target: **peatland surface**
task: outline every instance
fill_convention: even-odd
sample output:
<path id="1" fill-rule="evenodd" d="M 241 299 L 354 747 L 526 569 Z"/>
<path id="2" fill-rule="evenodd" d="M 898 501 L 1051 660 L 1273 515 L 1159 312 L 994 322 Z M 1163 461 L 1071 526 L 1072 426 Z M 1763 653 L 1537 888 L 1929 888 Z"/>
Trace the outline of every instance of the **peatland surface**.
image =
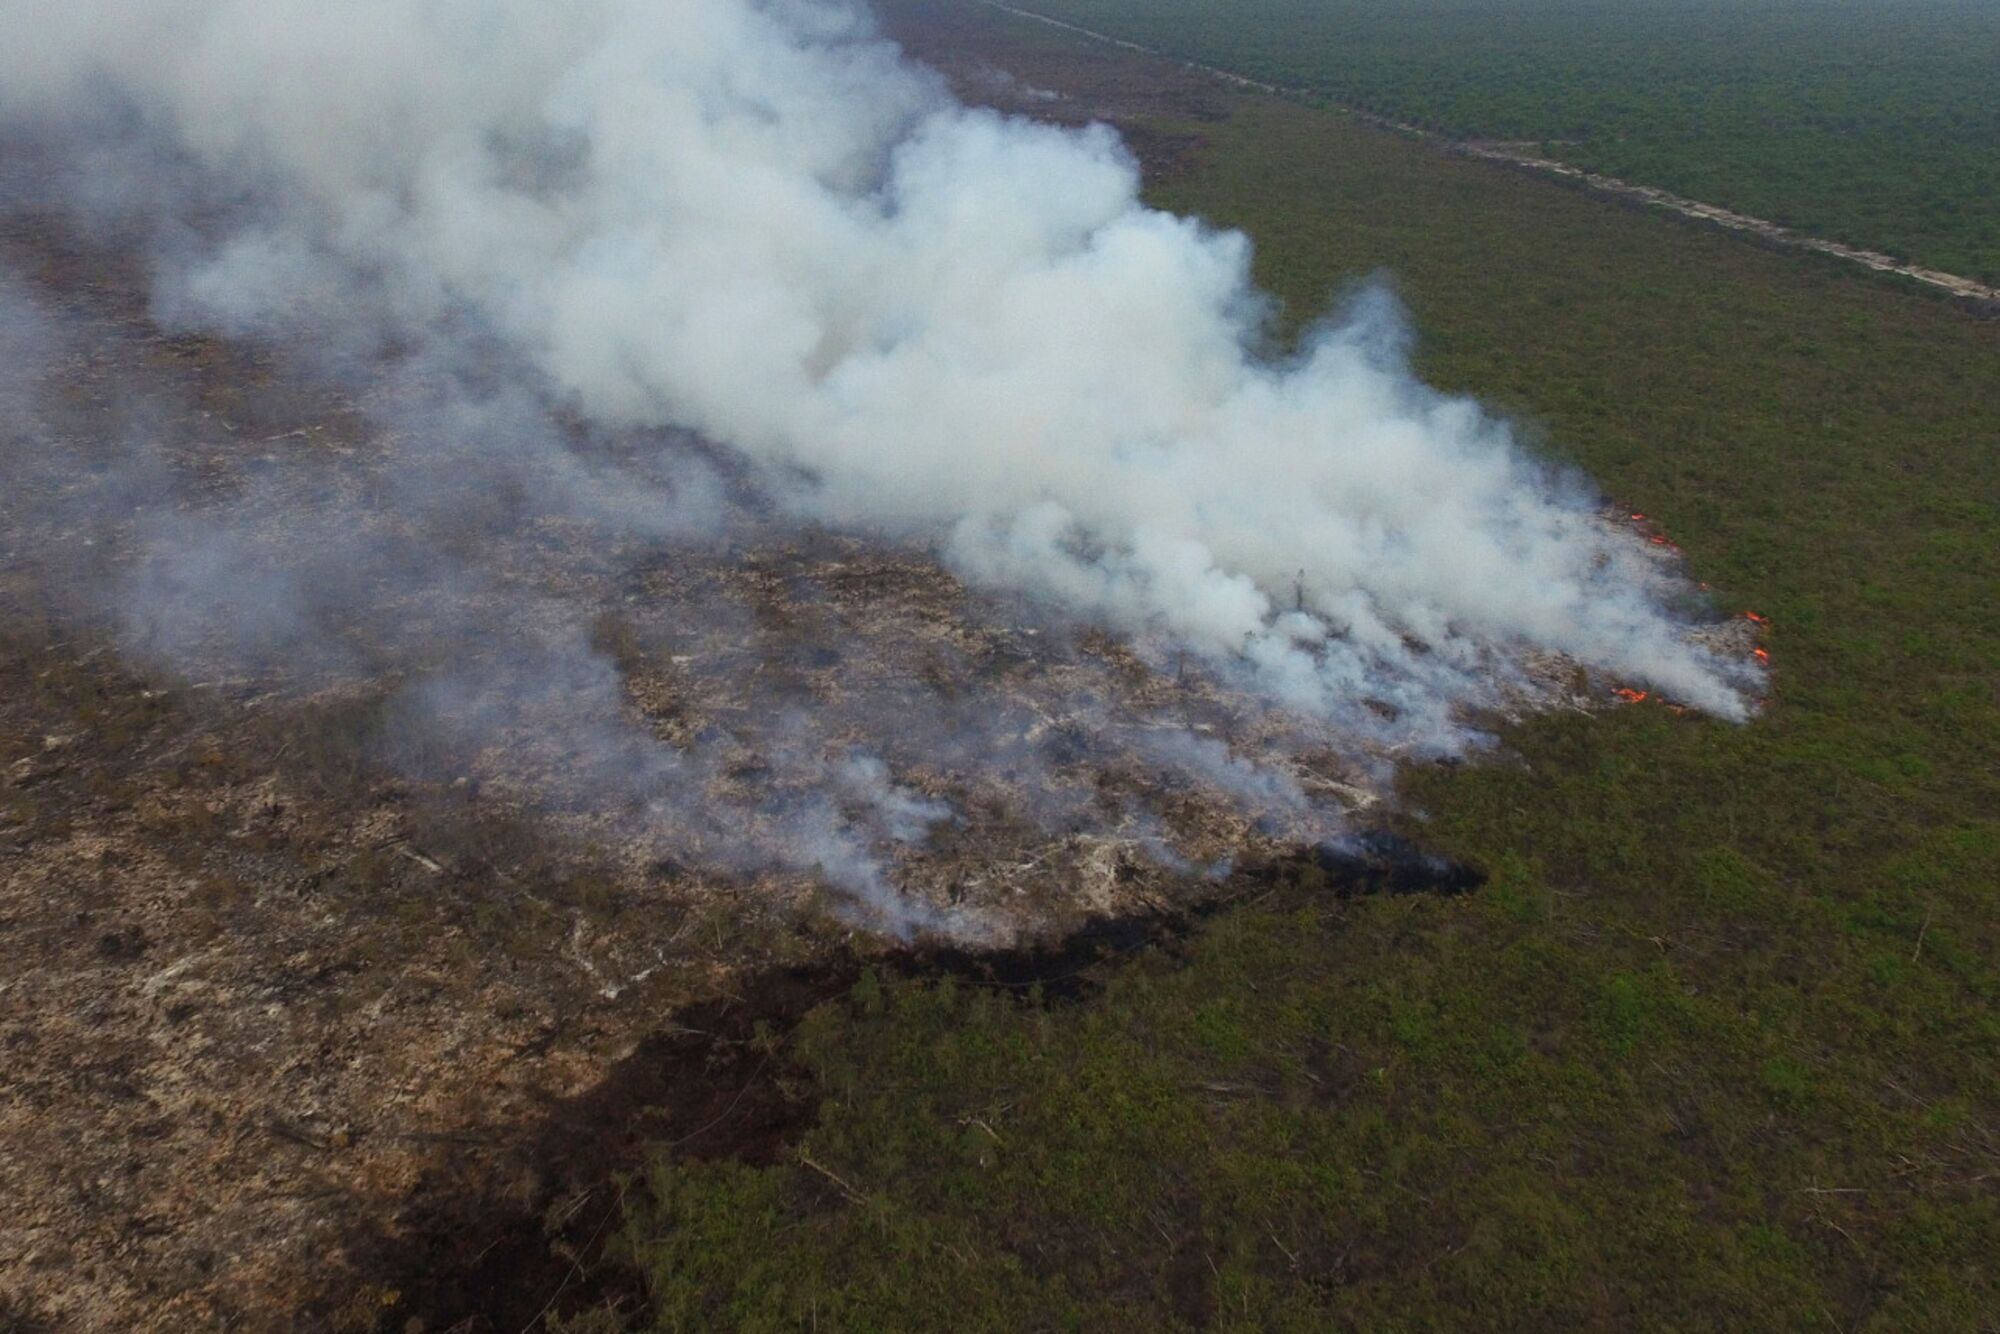
<path id="1" fill-rule="evenodd" d="M 661 867 L 611 866 L 447 782 L 400 780 L 359 761 L 381 724 L 365 694 L 273 703 L 239 682 L 155 680 L 51 622 L 11 583 L 0 655 L 0 903 L 20 966 L 0 981 L 8 1080 L 0 1327 L 646 1328 L 1736 1326 L 1982 1329 L 2000 1306 L 2000 1093 L 1994 893 L 2000 882 L 2000 610 L 1999 325 L 1880 279 L 1604 202 L 959 1 L 893 0 L 888 26 L 970 97 L 1057 120 L 1111 119 L 1128 136 L 1158 204 L 1249 231 L 1288 338 L 1368 273 L 1387 273 L 1415 314 L 1426 378 L 1486 398 L 1677 541 L 1720 598 L 1770 618 L 1773 697 L 1741 728 L 1643 703 L 1510 725 L 1487 762 L 1404 775 L 1399 832 L 1485 874 L 1478 889 L 1450 868 L 1423 885 L 1302 859 L 1246 866 L 1217 905 L 1021 956 L 902 955 L 756 914 L 755 901 Z M 15 218 L 7 255 L 91 332 L 77 410 L 151 373 L 190 395 L 178 410 L 281 438 L 292 421 L 324 423 L 302 448 L 367 446 L 340 403 L 302 400 L 239 349 L 147 329 L 134 274 Z M 866 608 L 950 628 L 961 595 L 945 581 L 865 553 L 796 551 L 796 579 L 864 562 Z M 643 667 L 644 637 L 607 621 L 605 637 Z M 655 972 L 653 930 L 688 922 Z"/>
<path id="2" fill-rule="evenodd" d="M 1427 377 L 1495 400 L 1683 544 L 1719 591 L 1771 619 L 1776 678 L 1768 712 L 1740 729 L 1641 704 L 1598 719 L 1558 714 L 1506 732 L 1500 763 L 1411 773 L 1402 796 L 1423 842 L 1491 870 L 1478 894 L 1337 901 L 1289 884 L 1119 968 L 1085 1001 L 1045 1005 L 963 981 L 866 979 L 846 1003 L 818 1008 L 777 1050 L 815 1109 L 797 1143 L 769 1164 L 694 1160 L 667 1146 L 634 1181 L 612 1255 L 644 1278 L 598 1307 L 663 1327 L 1398 1327 L 1529 1326 L 1986 1328 L 2000 1298 L 1991 1259 L 2000 1236 L 2000 1105 L 1994 896 L 2000 884 L 2000 610 L 1999 327 L 1898 287 L 1453 158 L 1293 103 L 1215 88 L 1165 108 L 1132 95 L 1171 67 L 962 4 L 892 4 L 891 29 L 967 87 L 1068 116 L 1108 115 L 1134 134 L 1158 203 L 1246 229 L 1293 326 L 1312 318 L 1356 275 L 1386 270 L 1416 313 Z"/>

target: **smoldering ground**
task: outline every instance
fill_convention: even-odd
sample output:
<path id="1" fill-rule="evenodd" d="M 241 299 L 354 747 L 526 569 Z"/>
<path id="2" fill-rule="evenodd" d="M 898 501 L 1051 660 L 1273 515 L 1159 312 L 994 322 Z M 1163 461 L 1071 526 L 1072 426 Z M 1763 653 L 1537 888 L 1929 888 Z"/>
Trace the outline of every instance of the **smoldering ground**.
<path id="1" fill-rule="evenodd" d="M 1107 130 L 1062 131 L 960 106 L 842 5 L 696 0 L 684 4 L 377 1 L 335 16 L 304 3 L 85 0 L 53 14 L 0 4 L 0 104 L 16 154 L 14 205 L 55 206 L 80 233 L 143 256 L 159 328 L 220 334 L 347 400 L 338 427 L 176 402 L 173 384 L 108 386 L 88 417 L 64 399 L 65 323 L 18 280 L 7 285 L 18 421 L 8 440 L 14 549 L 68 614 L 105 621 L 127 653 L 293 696 L 366 685 L 383 695 L 378 757 L 428 781 L 475 784 L 630 862 L 756 881 L 789 905 L 819 900 L 880 929 L 998 939 L 1051 906 L 1092 906 L 1131 862 L 1198 874 L 1259 837 L 1324 838 L 1407 757 L 1459 754 L 1480 743 L 1476 717 L 1565 697 L 1579 669 L 1642 683 L 1734 719 L 1756 674 L 1690 633 L 1679 574 L 1602 516 L 1586 486 L 1536 463 L 1492 417 L 1415 382 L 1394 301 L 1371 292 L 1278 361 L 1261 356 L 1266 305 L 1248 281 L 1248 241 L 1143 207 L 1131 161 Z"/>
<path id="2" fill-rule="evenodd" d="M 536 815 L 640 882 L 679 881 L 685 898 L 717 876 L 754 883 L 774 914 L 831 910 L 875 928 L 986 940 L 1127 905 L 1135 864 L 1177 872 L 1218 869 L 1254 835 L 1327 831 L 1342 801 L 1314 807 L 1290 778 L 1263 773 L 1217 738 L 1241 733 L 1250 753 L 1282 755 L 1305 730 L 1193 670 L 1160 677 L 1113 637 L 1082 631 L 1028 602 L 974 595 L 922 551 L 778 520 L 721 460 L 688 439 L 598 440 L 560 422 L 475 411 L 455 395 L 447 407 L 395 377 L 369 380 L 363 400 L 299 367 L 269 363 L 259 372 L 303 401 L 217 407 L 199 381 L 165 367 L 149 376 L 100 329 L 39 306 L 31 282 L 7 287 L 9 337 L 33 341 L 40 370 L 12 385 L 6 564 L 18 588 L 239 710 L 367 705 L 366 750 L 377 763 L 424 784 Z M 1369 761 L 1327 747 L 1315 758 L 1326 792 L 1358 793 Z M 498 423 L 466 454 L 434 444 L 468 420 Z M 662 452 L 700 507 L 676 518 Z M 129 337 L 141 350 L 164 337 L 142 324 Z M 628 491 L 646 498 L 645 524 L 634 525 Z M 628 466 L 648 476 L 621 489 Z M 669 892 L 660 929 L 674 930 Z"/>

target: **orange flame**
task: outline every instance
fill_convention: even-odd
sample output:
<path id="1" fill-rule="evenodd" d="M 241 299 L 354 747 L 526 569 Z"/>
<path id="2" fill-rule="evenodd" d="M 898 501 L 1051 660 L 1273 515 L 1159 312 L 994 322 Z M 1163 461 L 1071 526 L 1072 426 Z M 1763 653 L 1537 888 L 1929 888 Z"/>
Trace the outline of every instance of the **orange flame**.
<path id="1" fill-rule="evenodd" d="M 1635 512 L 1630 515 L 1630 519 L 1635 522 L 1644 522 L 1646 518 L 1644 514 Z"/>
<path id="2" fill-rule="evenodd" d="M 1761 626 L 1770 624 L 1769 618 L 1752 611 L 1746 611 L 1743 614 L 1747 619 L 1756 624 Z"/>
<path id="3" fill-rule="evenodd" d="M 1753 648 L 1753 655 L 1761 661 L 1768 664 L 1770 660 L 1770 654 L 1768 650 L 1761 647 Z"/>
<path id="4" fill-rule="evenodd" d="M 1613 693 L 1630 703 L 1639 703 L 1649 698 L 1649 692 L 1626 688 L 1618 688 Z"/>

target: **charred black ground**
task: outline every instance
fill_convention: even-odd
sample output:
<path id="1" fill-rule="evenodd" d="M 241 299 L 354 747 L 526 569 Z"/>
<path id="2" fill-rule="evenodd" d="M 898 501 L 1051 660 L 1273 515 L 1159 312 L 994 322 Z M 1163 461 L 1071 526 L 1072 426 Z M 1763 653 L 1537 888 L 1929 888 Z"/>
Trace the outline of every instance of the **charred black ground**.
<path id="1" fill-rule="evenodd" d="M 1484 869 L 1429 852 L 1389 830 L 1367 830 L 1335 844 L 1307 847 L 1238 870 L 1220 895 L 1196 908 L 1095 919 L 1059 940 L 992 952 L 928 946 L 868 960 L 849 954 L 811 968 L 788 968 L 743 981 L 736 994 L 680 1012 L 583 1096 L 553 1104 L 518 1156 L 535 1173 L 528 1199 L 496 1191 L 493 1173 L 455 1183 L 426 1182 L 422 1211 L 351 1243 L 353 1254 L 378 1257 L 371 1290 L 394 1295 L 394 1315 L 428 1330 L 475 1332 L 526 1329 L 546 1315 L 597 1309 L 643 1309 L 642 1281 L 604 1252 L 640 1183 L 633 1177 L 652 1153 L 699 1161 L 730 1159 L 761 1166 L 780 1160 L 816 1122 L 818 1102 L 808 1076 L 784 1058 L 783 1039 L 814 1006 L 846 1003 L 865 972 L 893 982 L 954 981 L 1002 990 L 1026 1005 L 1065 1005 L 1089 1000 L 1119 963 L 1147 951 L 1171 951 L 1205 922 L 1247 900 L 1281 894 L 1298 899 L 1467 894 L 1487 882 Z M 334 1315 L 331 1308 L 301 1313 L 314 1320 Z"/>

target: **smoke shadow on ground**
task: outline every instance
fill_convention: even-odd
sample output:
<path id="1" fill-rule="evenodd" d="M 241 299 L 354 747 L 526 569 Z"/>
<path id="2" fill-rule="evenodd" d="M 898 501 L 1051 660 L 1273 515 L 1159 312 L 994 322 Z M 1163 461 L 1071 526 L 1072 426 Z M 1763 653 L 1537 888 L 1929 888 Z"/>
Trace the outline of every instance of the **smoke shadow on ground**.
<path id="1" fill-rule="evenodd" d="M 818 1005 L 847 1003 L 867 971 L 902 983 L 942 979 L 1005 991 L 1024 1005 L 1086 1004 L 1101 991 L 1113 969 L 1150 951 L 1173 955 L 1207 920 L 1278 892 L 1301 899 L 1468 894 L 1487 883 L 1484 869 L 1425 851 L 1400 835 L 1378 828 L 1238 866 L 1224 893 L 1197 906 L 1096 918 L 1060 939 L 991 952 L 948 947 L 913 948 L 865 961 L 851 953 L 746 979 L 735 994 L 682 1009 L 583 1094 L 551 1105 L 543 1122 L 523 1135 L 519 1160 L 532 1190 L 509 1192 L 500 1172 L 460 1181 L 428 1180 L 411 1193 L 425 1201 L 400 1215 L 400 1225 L 349 1238 L 347 1249 L 370 1292 L 394 1296 L 383 1314 L 400 1328 L 476 1331 L 529 1329 L 546 1316 L 607 1309 L 644 1312 L 642 1277 L 606 1254 L 636 1183 L 624 1178 L 662 1150 L 684 1161 L 736 1161 L 762 1167 L 779 1161 L 817 1124 L 819 1101 L 810 1073 L 787 1059 L 785 1038 Z M 300 1313 L 307 1322 L 334 1314 L 330 1309 Z"/>

